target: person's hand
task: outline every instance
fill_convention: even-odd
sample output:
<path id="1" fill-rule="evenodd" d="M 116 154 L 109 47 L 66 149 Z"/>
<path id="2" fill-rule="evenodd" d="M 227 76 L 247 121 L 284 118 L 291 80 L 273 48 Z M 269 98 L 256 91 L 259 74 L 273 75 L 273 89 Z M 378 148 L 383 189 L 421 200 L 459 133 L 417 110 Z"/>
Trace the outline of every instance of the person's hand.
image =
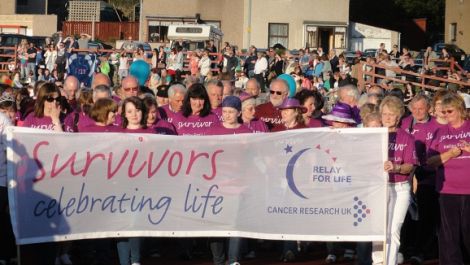
<path id="1" fill-rule="evenodd" d="M 462 152 L 461 148 L 457 147 L 454 147 L 452 148 L 448 151 L 447 151 L 451 157 L 452 158 L 458 157 L 461 153 Z"/>
<path id="2" fill-rule="evenodd" d="M 60 123 L 60 118 L 61 108 L 59 102 L 57 102 L 52 108 L 50 113 L 51 117 L 52 120 L 54 124 Z"/>
<path id="3" fill-rule="evenodd" d="M 384 164 L 384 170 L 387 172 L 391 172 L 394 168 L 394 166 L 392 162 L 390 161 L 385 161 Z"/>
<path id="4" fill-rule="evenodd" d="M 465 141 L 466 140 L 461 140 L 460 142 L 461 146 L 460 144 L 460 149 L 461 151 L 465 151 L 470 153 L 470 143 Z"/>

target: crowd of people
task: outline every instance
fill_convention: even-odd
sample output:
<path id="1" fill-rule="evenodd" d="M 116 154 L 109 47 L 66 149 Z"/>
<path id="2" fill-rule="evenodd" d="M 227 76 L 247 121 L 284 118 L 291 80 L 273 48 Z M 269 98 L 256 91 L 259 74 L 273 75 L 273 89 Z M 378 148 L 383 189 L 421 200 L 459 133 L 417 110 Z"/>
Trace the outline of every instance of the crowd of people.
<path id="1" fill-rule="evenodd" d="M 242 59 L 234 48 L 226 42 L 218 57 L 213 54 L 215 48 L 211 42 L 205 50 L 189 53 L 189 70 L 185 68 L 183 49 L 177 45 L 168 55 L 163 48 L 154 50 L 152 57 L 147 59 L 142 50 L 129 57 L 129 53 L 117 51 L 108 56 L 104 54 L 89 86 L 72 73 L 67 73 L 67 58 L 61 63 L 61 57 L 74 52 L 68 38 L 50 45 L 44 53 L 25 42 L 21 46 L 20 72 L 14 71 L 14 80 L 0 84 L 0 132 L 9 125 L 72 133 L 92 132 L 139 133 L 175 135 L 211 135 L 257 133 L 269 133 L 306 128 L 326 127 L 337 128 L 372 127 L 387 127 L 389 136 L 389 157 L 382 167 L 389 175 L 387 235 L 385 257 L 382 252 L 384 245 L 362 241 L 355 244 L 327 243 L 326 263 L 336 263 L 340 258 L 351 259 L 356 255 L 358 264 L 401 264 L 404 256 L 414 264 L 422 264 L 425 259 L 437 258 L 432 246 L 438 246 L 440 264 L 461 264 L 470 251 L 470 182 L 467 175 L 470 170 L 470 124 L 469 118 L 470 95 L 461 92 L 467 88 L 448 85 L 435 93 L 415 88 L 410 83 L 402 88 L 393 82 L 370 79 L 368 85 L 357 87 L 357 70 L 362 64 L 347 65 L 345 56 L 338 56 L 333 49 L 327 54 L 320 51 L 300 50 L 299 56 L 291 56 L 287 50 L 271 48 L 265 54 L 251 45 L 248 56 Z M 251 240 L 239 238 L 221 239 L 208 238 L 214 265 L 237 264 L 245 257 L 254 257 L 256 245 Z M 72 264 L 69 254 L 74 242 L 37 245 L 40 264 Z M 143 238 L 122 238 L 115 241 L 120 265 L 140 265 Z M 10 230 L 7 199 L 5 154 L 3 150 L 0 155 L 0 207 L 2 222 L 1 230 Z M 397 66 L 405 68 L 412 63 L 405 50 L 404 55 L 394 50 L 390 54 L 382 49 L 375 57 L 367 58 L 382 64 L 392 65 L 391 57 L 401 59 Z M 281 259 L 287 262 L 294 261 L 299 251 L 297 242 L 286 241 L 282 243 Z M 14 240 L 2 236 L 2 260 L 13 258 Z M 179 239 L 182 254 L 187 260 L 192 258 L 193 239 Z M 110 263 L 100 256 L 101 250 L 109 246 L 96 239 L 90 244 L 98 250 L 93 262 Z M 432 72 L 431 60 L 422 67 Z"/>

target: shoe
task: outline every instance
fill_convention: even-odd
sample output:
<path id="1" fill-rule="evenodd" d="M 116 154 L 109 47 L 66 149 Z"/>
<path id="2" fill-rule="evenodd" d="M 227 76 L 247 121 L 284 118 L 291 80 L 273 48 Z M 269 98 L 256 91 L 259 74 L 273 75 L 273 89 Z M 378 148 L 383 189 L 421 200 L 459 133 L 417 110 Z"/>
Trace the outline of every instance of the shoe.
<path id="1" fill-rule="evenodd" d="M 423 260 L 421 257 L 417 256 L 413 256 L 409 259 L 411 260 L 409 261 L 411 265 L 422 265 L 424 261 Z"/>
<path id="2" fill-rule="evenodd" d="M 326 257 L 325 262 L 329 264 L 337 262 L 336 261 L 336 256 L 332 254 L 330 254 Z"/>
<path id="3" fill-rule="evenodd" d="M 67 254 L 63 254 L 58 258 L 60 259 L 60 263 L 58 264 L 65 265 L 73 265 L 72 261 L 70 260 L 70 256 Z M 57 258 L 56 261 L 57 263 Z"/>
<path id="4" fill-rule="evenodd" d="M 142 263 L 138 262 L 135 262 L 130 265 L 140 265 Z"/>
<path id="5" fill-rule="evenodd" d="M 240 263 L 238 262 L 232 262 L 234 263 L 230 263 L 230 265 L 240 265 Z"/>
<path id="6" fill-rule="evenodd" d="M 243 257 L 246 259 L 252 259 L 256 258 L 256 254 L 255 251 L 251 250 L 253 251 L 251 251 Z"/>
<path id="7" fill-rule="evenodd" d="M 289 250 L 284 254 L 283 261 L 284 262 L 291 262 L 295 260 L 295 255 L 293 251 Z"/>
<path id="8" fill-rule="evenodd" d="M 397 256 L 397 264 L 403 264 L 404 262 L 404 257 L 402 253 L 400 251 Z"/>
<path id="9" fill-rule="evenodd" d="M 355 254 L 354 250 L 348 249 L 346 249 L 344 253 L 344 257 L 343 255 L 344 260 L 348 261 L 352 261 L 354 258 L 354 252 Z"/>

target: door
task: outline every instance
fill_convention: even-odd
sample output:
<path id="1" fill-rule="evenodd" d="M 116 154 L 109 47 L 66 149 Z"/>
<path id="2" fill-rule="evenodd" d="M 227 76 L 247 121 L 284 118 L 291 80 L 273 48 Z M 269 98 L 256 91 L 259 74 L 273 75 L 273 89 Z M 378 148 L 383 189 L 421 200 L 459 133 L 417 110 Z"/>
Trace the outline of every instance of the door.
<path id="1" fill-rule="evenodd" d="M 325 53 L 328 53 L 330 49 L 332 46 L 332 42 L 333 32 L 331 28 L 319 28 L 319 40 L 318 47 L 321 47 Z"/>

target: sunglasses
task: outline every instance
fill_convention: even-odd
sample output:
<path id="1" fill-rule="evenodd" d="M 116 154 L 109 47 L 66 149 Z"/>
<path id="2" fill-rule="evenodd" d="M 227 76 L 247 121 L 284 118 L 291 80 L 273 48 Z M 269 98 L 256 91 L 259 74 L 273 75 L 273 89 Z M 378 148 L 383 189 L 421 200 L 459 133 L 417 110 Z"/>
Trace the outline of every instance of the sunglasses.
<path id="1" fill-rule="evenodd" d="M 284 93 L 280 91 L 276 91 L 270 90 L 270 94 L 274 95 L 273 94 L 279 95 L 279 96 L 283 94 Z"/>
<path id="2" fill-rule="evenodd" d="M 46 101 L 51 103 L 55 101 L 58 102 L 60 100 L 60 96 L 58 97 L 52 97 L 50 96 L 46 98 Z"/>
<path id="3" fill-rule="evenodd" d="M 442 113 L 443 115 L 447 114 L 451 114 L 456 110 L 443 110 Z"/>
<path id="4" fill-rule="evenodd" d="M 123 88 L 124 91 L 128 92 L 132 90 L 134 92 L 138 91 L 139 88 L 137 87 L 130 87 L 128 88 Z"/>

